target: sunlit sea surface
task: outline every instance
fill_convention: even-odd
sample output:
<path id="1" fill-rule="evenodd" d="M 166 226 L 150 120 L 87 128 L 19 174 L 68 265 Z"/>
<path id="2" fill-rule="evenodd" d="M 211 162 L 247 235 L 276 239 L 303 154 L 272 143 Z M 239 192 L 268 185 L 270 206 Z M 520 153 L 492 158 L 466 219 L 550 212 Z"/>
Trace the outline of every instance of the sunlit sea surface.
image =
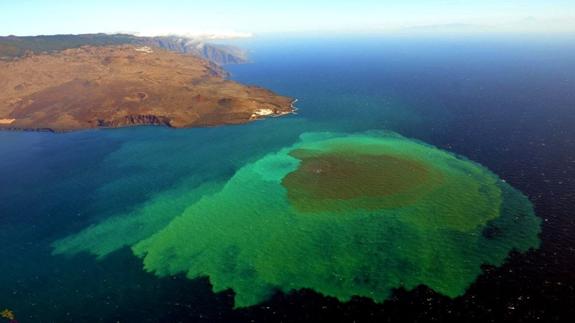
<path id="1" fill-rule="evenodd" d="M 251 50 L 251 64 L 226 66 L 235 81 L 262 86 L 298 99 L 297 114 L 238 126 L 177 130 L 158 127 L 143 127 L 64 133 L 0 132 L 0 311 L 6 308 L 13 310 L 19 322 L 233 322 L 312 321 L 329 318 L 350 321 L 400 320 L 405 321 L 564 321 L 574 315 L 575 283 L 575 138 L 575 44 L 572 38 L 461 38 L 367 37 L 260 39 L 237 43 Z M 152 231 L 158 230 L 197 199 L 218 191 L 242 167 L 297 142 L 303 132 L 361 133 L 373 131 L 391 131 L 466 157 L 486 167 L 530 198 L 541 221 L 540 248 L 523 254 L 513 253 L 502 267 L 487 266 L 463 296 L 452 299 L 422 286 L 410 291 L 398 289 L 381 305 L 367 298 L 355 298 L 345 303 L 306 289 L 287 294 L 275 293 L 269 300 L 254 306 L 234 310 L 234 293 L 230 290 L 214 294 L 207 278 L 190 280 L 180 274 L 160 278 L 143 270 L 142 259 L 135 256 L 129 246 L 149 235 L 137 221 L 115 227 L 112 219 L 130 217 L 153 218 Z M 54 252 L 58 241 L 101 223 L 136 234 L 110 238 L 108 229 L 67 253 Z"/>

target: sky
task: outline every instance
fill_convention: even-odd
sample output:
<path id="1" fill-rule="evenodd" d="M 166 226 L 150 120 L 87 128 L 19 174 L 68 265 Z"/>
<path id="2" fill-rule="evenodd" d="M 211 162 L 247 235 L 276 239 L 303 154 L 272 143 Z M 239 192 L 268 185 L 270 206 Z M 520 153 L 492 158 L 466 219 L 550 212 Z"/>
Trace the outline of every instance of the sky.
<path id="1" fill-rule="evenodd" d="M 575 0 L 347 0 L 291 0 L 287 1 L 269 0 L 195 0 L 189 1 L 167 0 L 156 1 L 146 0 L 96 0 L 0 0 L 0 35 L 25 35 L 104 32 L 108 33 L 123 32 L 138 33 L 146 35 L 181 34 L 202 34 L 209 33 L 246 35 L 251 34 L 293 32 L 454 32 L 462 31 L 483 32 L 551 32 L 556 33 L 575 32 Z"/>

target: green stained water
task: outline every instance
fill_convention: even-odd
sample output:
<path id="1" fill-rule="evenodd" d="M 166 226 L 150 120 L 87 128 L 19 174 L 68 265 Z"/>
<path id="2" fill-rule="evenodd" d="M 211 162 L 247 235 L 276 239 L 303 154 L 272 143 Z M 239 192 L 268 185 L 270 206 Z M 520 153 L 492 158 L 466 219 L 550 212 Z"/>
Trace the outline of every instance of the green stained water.
<path id="1" fill-rule="evenodd" d="M 208 276 L 215 292 L 231 289 L 235 292 L 235 307 L 251 306 L 266 300 L 276 291 L 288 292 L 306 287 L 346 302 L 353 296 L 368 297 L 379 303 L 385 301 L 396 288 L 412 289 L 423 284 L 440 293 L 452 297 L 461 296 L 480 273 L 482 264 L 501 265 L 512 249 L 522 252 L 538 246 L 539 221 L 526 197 L 499 179 L 495 174 L 478 164 L 421 142 L 408 139 L 392 133 L 371 132 L 358 134 L 304 133 L 297 143 L 242 167 L 224 184 L 216 183 L 157 197 L 129 215 L 109 219 L 54 244 L 56 253 L 74 254 L 85 250 L 101 257 L 128 244 L 141 259 L 146 270 L 164 276 L 184 273 L 191 279 Z"/>
<path id="2" fill-rule="evenodd" d="M 184 187 L 158 195 L 142 206 L 129 213 L 110 217 L 97 224 L 93 225 L 74 235 L 58 241 L 53 244 L 53 254 L 73 255 L 82 252 L 88 252 L 102 258 L 124 247 L 132 245 L 150 236 L 163 228 L 175 217 L 182 213 L 187 206 L 194 203 L 203 196 L 216 192 L 223 185 L 217 182 L 210 182 L 197 188 L 190 188 Z"/>

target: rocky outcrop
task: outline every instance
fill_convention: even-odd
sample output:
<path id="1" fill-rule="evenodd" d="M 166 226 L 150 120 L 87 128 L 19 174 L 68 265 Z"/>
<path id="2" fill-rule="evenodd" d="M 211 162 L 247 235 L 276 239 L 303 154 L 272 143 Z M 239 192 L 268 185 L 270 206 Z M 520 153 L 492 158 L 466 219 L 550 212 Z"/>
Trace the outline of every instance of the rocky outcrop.
<path id="1" fill-rule="evenodd" d="M 129 115 L 118 119 L 109 120 L 99 119 L 98 122 L 98 127 L 110 127 L 114 128 L 119 127 L 141 125 L 160 125 L 169 126 L 170 122 L 169 118 L 163 116 L 149 115 Z"/>

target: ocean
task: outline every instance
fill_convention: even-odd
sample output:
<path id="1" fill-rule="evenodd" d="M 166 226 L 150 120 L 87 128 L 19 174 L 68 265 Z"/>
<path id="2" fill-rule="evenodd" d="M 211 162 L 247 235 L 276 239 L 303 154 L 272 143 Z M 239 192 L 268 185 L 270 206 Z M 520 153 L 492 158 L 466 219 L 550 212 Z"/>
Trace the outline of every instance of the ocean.
<path id="1" fill-rule="evenodd" d="M 281 322 L 333 320 L 353 322 L 382 321 L 475 321 L 479 322 L 516 321 L 564 322 L 575 317 L 575 215 L 571 209 L 575 199 L 575 58 L 573 37 L 481 36 L 460 37 L 344 35 L 339 37 L 263 37 L 237 42 L 250 51 L 251 64 L 225 66 L 233 80 L 266 88 L 297 99 L 297 114 L 240 125 L 192 129 L 171 129 L 160 127 L 142 127 L 57 133 L 0 131 L 0 309 L 13 309 L 19 322 Z M 252 307 L 234 309 L 234 291 L 213 293 L 208 278 L 188 279 L 182 273 L 159 277 L 143 270 L 142 260 L 134 255 L 129 246 L 155 232 L 204 195 L 216 192 L 244 166 L 296 142 L 301 134 L 313 132 L 359 133 L 374 131 L 391 131 L 429 144 L 480 163 L 529 197 L 541 222 L 540 248 L 523 253 L 512 252 L 503 266 L 483 266 L 483 272 L 461 297 L 448 298 L 422 285 L 410 291 L 399 288 L 381 305 L 365 297 L 342 302 L 307 289 L 270 295 L 269 300 Z M 104 223 L 108 226 L 58 254 L 56 242 Z"/>

